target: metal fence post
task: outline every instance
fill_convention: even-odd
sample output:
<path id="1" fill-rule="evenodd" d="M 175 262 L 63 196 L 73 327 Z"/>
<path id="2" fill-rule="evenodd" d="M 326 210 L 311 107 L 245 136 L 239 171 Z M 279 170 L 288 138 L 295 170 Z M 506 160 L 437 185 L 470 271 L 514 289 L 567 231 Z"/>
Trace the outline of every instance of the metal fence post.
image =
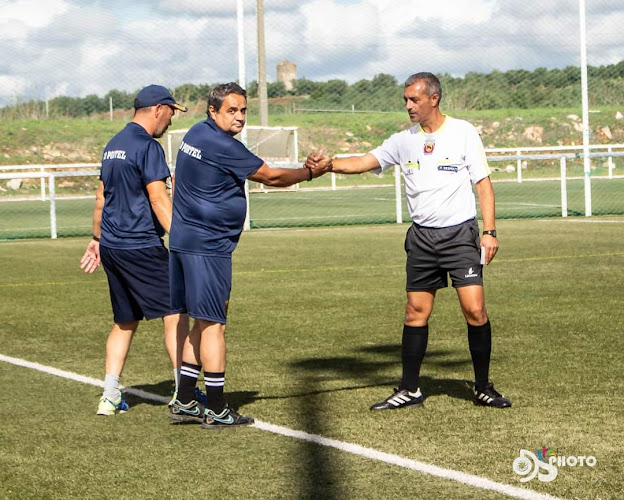
<path id="1" fill-rule="evenodd" d="M 402 223 L 402 210 L 401 187 L 401 169 L 400 165 L 394 165 L 395 173 L 395 189 L 396 211 L 396 221 L 398 224 Z"/>
<path id="2" fill-rule="evenodd" d="M 608 159 L 608 178 L 611 179 L 613 178 L 613 169 L 614 167 L 613 160 L 612 156 L 609 156 Z M 609 153 L 611 153 L 613 149 L 612 148 L 610 145 L 607 149 Z"/>
<path id="3" fill-rule="evenodd" d="M 566 157 L 562 156 L 560 159 L 560 171 L 561 193 L 561 205 L 562 217 L 568 217 L 567 198 L 566 171 Z"/>
<path id="4" fill-rule="evenodd" d="M 45 168 L 43 165 L 40 169 L 41 173 L 42 173 L 41 182 L 41 201 L 45 201 Z"/>
<path id="5" fill-rule="evenodd" d="M 522 160 L 519 158 L 517 161 L 517 181 L 518 183 L 522 183 Z M 517 155 L 521 157 L 521 151 L 519 148 L 517 151 Z"/>
<path id="6" fill-rule="evenodd" d="M 50 209 L 50 230 L 52 239 L 57 239 L 57 228 L 56 211 L 55 188 L 55 174 L 51 172 L 49 175 L 49 187 Z"/>
<path id="7" fill-rule="evenodd" d="M 249 181 L 247 180 L 246 179 L 244 187 L 246 200 L 246 215 L 243 228 L 244 231 L 248 231 L 251 229 L 250 224 L 250 198 Z"/>

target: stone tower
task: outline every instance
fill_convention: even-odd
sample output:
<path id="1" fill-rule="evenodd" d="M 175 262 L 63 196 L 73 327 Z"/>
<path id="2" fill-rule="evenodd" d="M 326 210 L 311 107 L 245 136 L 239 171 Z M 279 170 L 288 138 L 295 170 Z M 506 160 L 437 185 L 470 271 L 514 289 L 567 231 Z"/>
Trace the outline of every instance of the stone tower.
<path id="1" fill-rule="evenodd" d="M 289 91 L 293 89 L 293 80 L 297 80 L 296 69 L 296 64 L 288 61 L 283 60 L 278 63 L 277 68 L 277 80 L 284 83 L 285 89 Z"/>

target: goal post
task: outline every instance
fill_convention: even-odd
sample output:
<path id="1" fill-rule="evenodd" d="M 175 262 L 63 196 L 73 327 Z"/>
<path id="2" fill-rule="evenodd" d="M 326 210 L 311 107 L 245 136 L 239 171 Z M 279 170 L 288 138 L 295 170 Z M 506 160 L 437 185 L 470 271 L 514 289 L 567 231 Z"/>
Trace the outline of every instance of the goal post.
<path id="1" fill-rule="evenodd" d="M 247 144 L 248 149 L 256 155 L 266 161 L 267 165 L 285 168 L 292 167 L 298 162 L 298 144 L 297 127 L 276 127 L 246 126 Z M 168 166 L 174 170 L 178 150 L 184 136 L 189 129 L 168 130 L 165 147 Z M 240 136 L 235 137 L 240 140 Z"/>

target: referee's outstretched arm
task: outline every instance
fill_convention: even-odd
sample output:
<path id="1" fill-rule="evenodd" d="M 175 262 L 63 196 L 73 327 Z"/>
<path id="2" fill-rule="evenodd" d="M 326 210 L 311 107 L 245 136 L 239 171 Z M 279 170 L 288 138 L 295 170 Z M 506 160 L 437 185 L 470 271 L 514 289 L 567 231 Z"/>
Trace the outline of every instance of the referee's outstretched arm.
<path id="1" fill-rule="evenodd" d="M 333 166 L 332 171 L 336 173 L 345 174 L 358 174 L 370 171 L 380 167 L 380 165 L 377 159 L 374 155 L 368 153 L 362 156 L 355 156 L 344 158 L 334 158 L 332 161 Z M 326 161 L 328 157 L 322 154 L 313 154 L 308 157 L 305 165 L 312 167 L 319 162 Z"/>

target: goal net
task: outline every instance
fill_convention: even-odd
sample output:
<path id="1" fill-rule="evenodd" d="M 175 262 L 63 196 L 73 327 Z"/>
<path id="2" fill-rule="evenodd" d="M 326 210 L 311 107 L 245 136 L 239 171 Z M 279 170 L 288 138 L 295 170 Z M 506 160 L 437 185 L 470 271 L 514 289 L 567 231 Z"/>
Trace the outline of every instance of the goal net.
<path id="1" fill-rule="evenodd" d="M 271 167 L 288 168 L 299 168 L 298 157 L 297 127 L 278 127 L 246 126 L 245 131 L 235 137 L 242 141 L 246 132 L 245 142 L 249 150 L 262 159 Z M 167 158 L 167 162 L 173 172 L 178 150 L 182 140 L 188 129 L 170 130 L 167 135 L 165 147 Z M 271 188 L 255 182 L 250 182 L 250 190 L 267 192 L 275 190 L 284 190 L 284 188 Z M 298 190 L 298 184 L 286 189 L 291 190 Z"/>

